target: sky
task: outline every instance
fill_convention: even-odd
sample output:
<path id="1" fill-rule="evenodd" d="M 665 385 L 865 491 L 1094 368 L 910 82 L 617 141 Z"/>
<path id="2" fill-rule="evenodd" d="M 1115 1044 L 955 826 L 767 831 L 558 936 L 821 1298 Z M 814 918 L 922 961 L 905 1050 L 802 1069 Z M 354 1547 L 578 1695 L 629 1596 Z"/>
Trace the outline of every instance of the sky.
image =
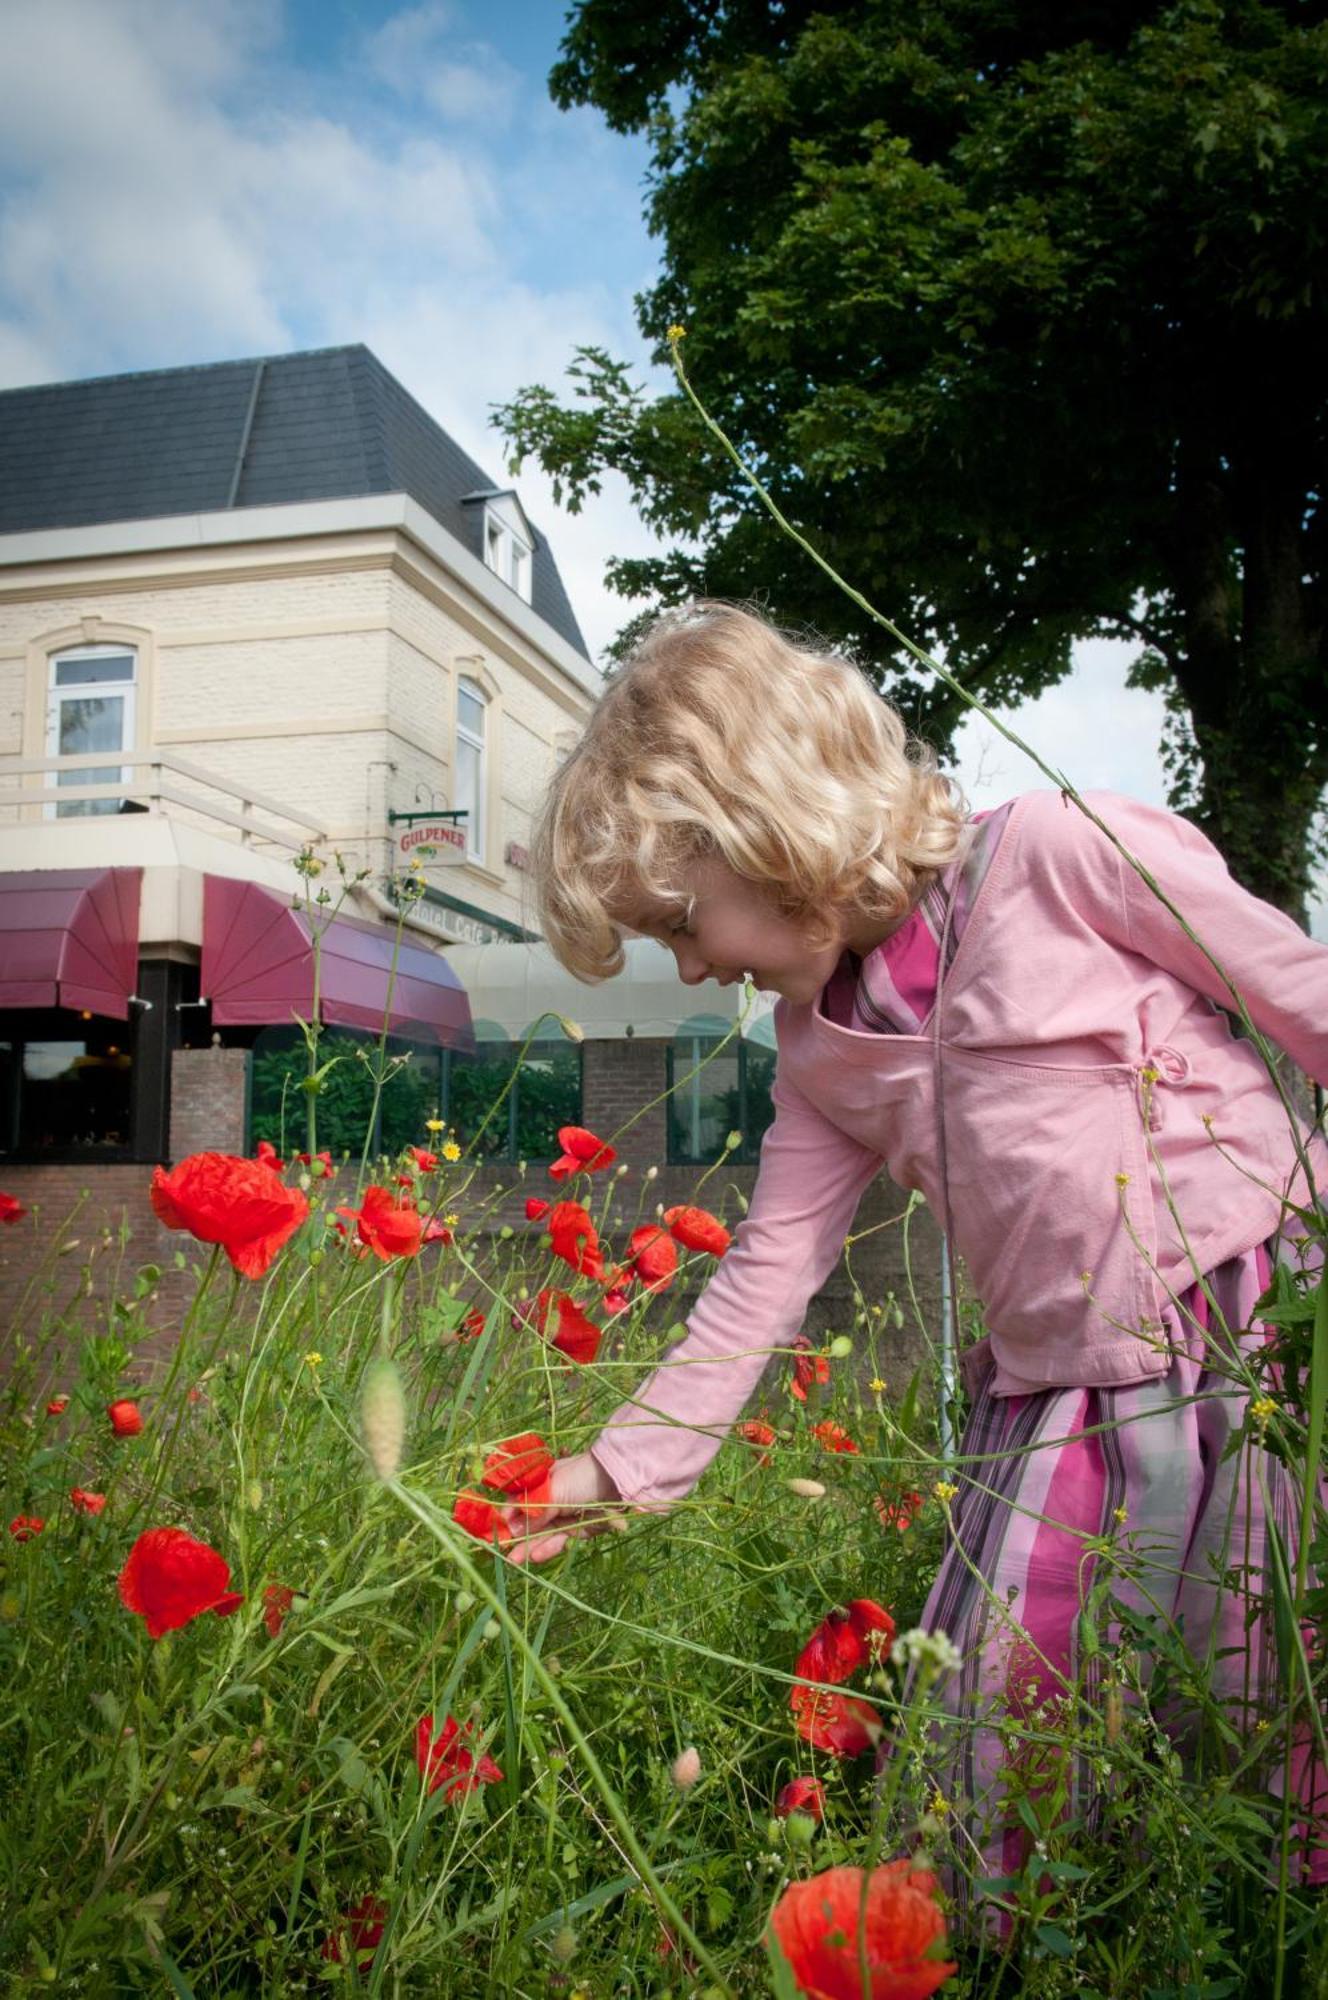
<path id="1" fill-rule="evenodd" d="M 487 472 L 503 473 L 503 440 L 490 424 L 490 408 L 532 382 L 558 387 L 576 345 L 600 344 L 662 386 L 634 323 L 633 299 L 656 275 L 659 253 L 642 220 L 645 142 L 611 133 L 596 110 L 557 111 L 545 85 L 564 27 L 558 0 L 0 0 L 0 387 L 363 341 Z M 1072 678 L 1007 719 L 1073 782 L 1163 802 L 1160 697 L 1124 687 L 1129 647 L 1092 641 L 1079 649 Z M 603 587 L 605 561 L 655 546 L 617 477 L 575 517 L 556 508 L 545 476 L 528 464 L 517 481 L 525 507 L 549 539 L 593 656 L 600 655 L 631 609 Z M 975 807 L 1049 781 L 978 718 L 961 731 L 957 770 Z"/>

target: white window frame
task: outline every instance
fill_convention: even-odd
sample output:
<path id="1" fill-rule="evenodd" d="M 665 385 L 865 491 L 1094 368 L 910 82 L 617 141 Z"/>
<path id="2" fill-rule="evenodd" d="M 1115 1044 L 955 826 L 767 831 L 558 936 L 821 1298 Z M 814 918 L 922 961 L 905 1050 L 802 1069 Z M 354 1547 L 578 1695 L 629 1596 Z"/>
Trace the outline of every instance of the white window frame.
<path id="1" fill-rule="evenodd" d="M 48 654 L 46 701 L 46 755 L 59 756 L 61 709 L 66 700 L 85 699 L 89 690 L 102 689 L 123 698 L 120 753 L 132 751 L 136 744 L 136 712 L 140 678 L 139 650 L 129 642 L 103 641 L 61 647 Z M 107 657 L 128 659 L 131 666 L 127 680 L 75 683 L 63 688 L 58 683 L 58 667 L 75 661 Z M 108 764 L 52 775 L 56 784 L 65 777 L 71 785 L 117 781 L 128 787 L 132 782 L 132 766 Z M 62 816 L 59 802 L 48 802 L 44 817 L 51 819 Z M 63 817 L 103 817 L 95 812 L 72 810 L 64 812 Z M 102 802 L 70 801 L 71 808 L 85 808 Z M 118 777 L 99 778 L 101 770 L 118 771 Z M 107 757 L 112 760 L 116 753 L 108 749 Z"/>
<path id="2" fill-rule="evenodd" d="M 486 847 L 485 826 L 487 807 L 487 744 L 490 697 L 480 683 L 470 675 L 461 675 L 457 683 L 456 738 L 477 751 L 476 796 L 466 821 L 466 859 L 483 865 Z M 474 700 L 484 712 L 484 726 L 478 734 L 461 721 L 463 693 Z"/>
<path id="3" fill-rule="evenodd" d="M 487 567 L 504 581 L 528 604 L 532 602 L 533 548 L 512 517 L 515 510 L 501 511 L 497 505 L 487 504 L 485 510 L 483 532 L 484 559 Z"/>

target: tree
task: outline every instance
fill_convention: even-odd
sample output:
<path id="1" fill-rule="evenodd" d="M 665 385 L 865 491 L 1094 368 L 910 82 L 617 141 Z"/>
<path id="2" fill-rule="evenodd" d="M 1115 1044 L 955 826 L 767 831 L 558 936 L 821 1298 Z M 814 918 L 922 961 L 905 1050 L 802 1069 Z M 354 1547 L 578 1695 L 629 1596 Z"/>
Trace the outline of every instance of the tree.
<path id="1" fill-rule="evenodd" d="M 662 277 L 637 303 L 640 325 L 664 359 L 670 322 L 686 327 L 685 359 L 699 393 L 782 506 L 833 563 L 989 704 L 1012 704 L 1065 676 L 1073 640 L 1101 634 L 1138 641 L 1132 683 L 1165 690 L 1172 802 L 1204 825 L 1248 886 L 1301 917 L 1328 764 L 1324 483 L 1328 405 L 1324 246 L 1328 236 L 1328 9 L 1309 0 L 821 0 L 580 0 L 549 82 L 559 105 L 596 104 L 616 130 L 647 130 L 653 159 L 647 215 L 663 246 Z M 678 393 L 650 395 L 602 349 L 577 350 L 568 400 L 531 386 L 498 413 L 515 466 L 534 455 L 575 508 L 609 468 L 625 473 L 642 514 L 675 545 L 657 560 L 615 562 L 614 587 L 669 603 L 697 592 L 756 600 L 850 648 L 922 732 L 944 747 L 958 717 L 956 700 L 899 656 L 874 662 L 883 638 L 771 524 Z"/>

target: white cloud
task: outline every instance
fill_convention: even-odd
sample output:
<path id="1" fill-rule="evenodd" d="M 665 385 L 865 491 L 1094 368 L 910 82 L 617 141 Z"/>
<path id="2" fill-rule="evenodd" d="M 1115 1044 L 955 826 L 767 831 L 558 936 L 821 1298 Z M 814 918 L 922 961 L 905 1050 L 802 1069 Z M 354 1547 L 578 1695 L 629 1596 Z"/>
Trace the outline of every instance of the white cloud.
<path id="1" fill-rule="evenodd" d="M 431 0 L 392 16 L 365 43 L 368 67 L 402 98 L 423 101 L 451 123 L 504 128 L 515 115 L 523 79 L 492 47 L 462 35 L 456 9 L 441 0 Z"/>

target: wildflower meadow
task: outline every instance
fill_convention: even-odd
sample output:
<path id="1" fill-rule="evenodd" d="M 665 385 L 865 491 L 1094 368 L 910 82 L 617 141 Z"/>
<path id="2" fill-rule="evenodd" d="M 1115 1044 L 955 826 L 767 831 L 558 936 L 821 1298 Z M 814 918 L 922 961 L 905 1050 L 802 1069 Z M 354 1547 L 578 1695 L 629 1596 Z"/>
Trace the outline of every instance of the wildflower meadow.
<path id="1" fill-rule="evenodd" d="M 1260 1995 L 1328 1991 L 1322 1905 L 1278 1859 L 1285 1714 L 1240 1741 L 1215 1711 L 1209 1752 L 1182 1760 L 1164 1726 L 1169 1705 L 1203 1698 L 1180 1636 L 1114 1616 L 1109 1583 L 1135 1560 L 1127 1525 L 1100 1549 L 1083 1613 L 1097 1692 L 1003 1715 L 1023 1862 L 958 1919 L 953 1887 L 976 1867 L 962 1807 L 928 1775 L 952 1647 L 917 1624 L 965 1473 L 941 1454 L 934 1382 L 888 1382 L 897 1302 L 861 1298 L 844 1329 L 772 1361 L 760 1407 L 740 1423 L 693 1498 L 666 1516 L 622 1515 L 545 1567 L 513 1567 L 500 1552 L 523 1513 L 536 1526 L 553 1456 L 583 1447 L 632 1383 L 677 1338 L 676 1300 L 726 1253 L 737 1200 L 715 1175 L 691 1203 L 656 1213 L 651 1176 L 619 1172 L 612 1136 L 564 1129 L 560 1159 L 524 1168 L 526 1229 L 491 1228 L 470 1164 L 450 1136 L 431 1133 L 366 1172 L 318 1155 L 197 1156 L 153 1174 L 153 1199 L 197 1281 L 171 1353 L 146 1386 L 129 1380 L 155 1270 L 139 1271 L 106 1326 L 74 1341 L 60 1324 L 21 1320 L 4 1394 L 5 1522 L 0 1618 L 5 1704 L 1 1965 L 10 1993 L 369 1994 Z M 1251 1422 L 1294 1443 L 1304 1434 L 1312 1300 L 1294 1292 L 1278 1303 L 1287 1369 Z M 58 1249 L 61 1218 L 17 1213 L 5 1225 Z M 1088 1761 L 1092 1804 L 1072 1804 L 1067 1773 Z M 1309 1632 L 1293 1658 L 1321 1672 Z"/>

